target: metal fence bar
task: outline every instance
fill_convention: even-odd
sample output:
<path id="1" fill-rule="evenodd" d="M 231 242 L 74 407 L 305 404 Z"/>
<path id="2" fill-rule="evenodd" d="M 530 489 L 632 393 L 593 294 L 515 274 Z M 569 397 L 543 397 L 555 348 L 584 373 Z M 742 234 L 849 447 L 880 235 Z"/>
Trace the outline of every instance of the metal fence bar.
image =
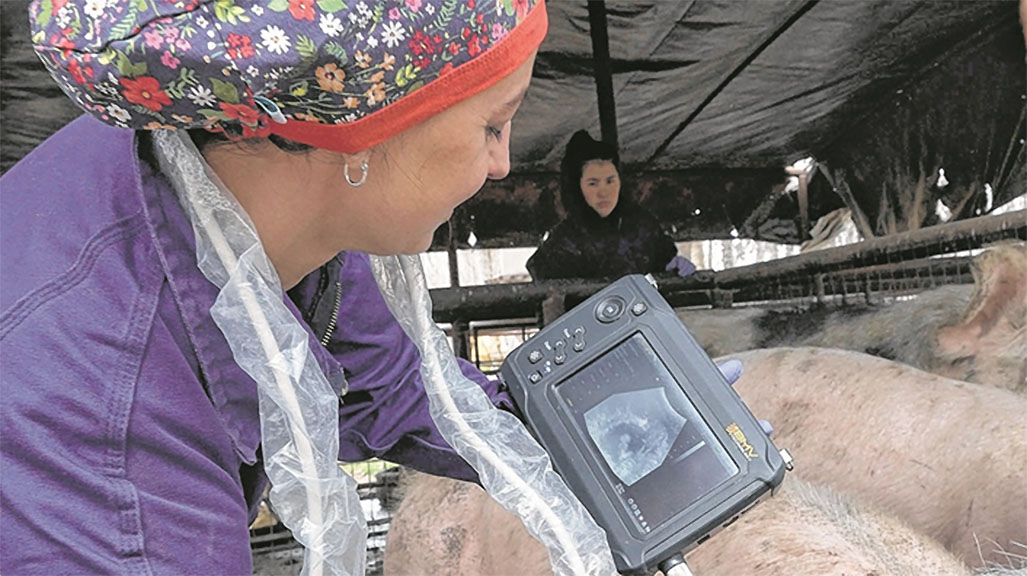
<path id="1" fill-rule="evenodd" d="M 729 269 L 716 273 L 716 285 L 723 287 L 738 287 L 769 278 L 776 278 L 790 274 L 812 275 L 818 272 L 860 267 L 888 262 L 896 262 L 978 248 L 985 244 L 1006 239 L 1027 239 L 1027 211 L 1018 211 L 996 216 L 986 216 L 884 237 L 875 238 L 854 244 L 789 257 L 749 266 Z"/>
<path id="2" fill-rule="evenodd" d="M 660 293 L 675 307 L 712 305 L 724 290 L 735 292 L 731 300 L 735 303 L 767 300 L 766 286 L 776 286 L 776 295 L 790 289 L 789 298 L 797 297 L 794 285 L 810 286 L 817 274 L 886 266 L 872 271 L 881 276 L 906 261 L 978 248 L 986 244 L 1006 239 L 1027 239 L 1027 211 L 1019 211 L 996 216 L 986 216 L 890 236 L 870 239 L 859 243 L 716 272 L 700 271 L 687 278 L 669 277 L 660 280 Z M 436 322 L 489 320 L 537 315 L 546 298 L 564 296 L 569 308 L 608 285 L 606 281 L 561 280 L 548 282 L 505 284 L 431 290 Z M 842 293 L 858 293 L 864 290 L 863 286 L 842 286 Z M 800 291 L 810 295 L 815 290 L 811 287 Z M 927 266 L 943 266 L 937 262 Z"/>

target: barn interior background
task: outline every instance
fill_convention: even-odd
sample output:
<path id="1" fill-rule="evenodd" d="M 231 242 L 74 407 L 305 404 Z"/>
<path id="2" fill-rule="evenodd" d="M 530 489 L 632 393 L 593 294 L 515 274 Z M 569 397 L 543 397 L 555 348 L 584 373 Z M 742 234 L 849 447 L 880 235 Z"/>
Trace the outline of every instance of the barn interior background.
<path id="1" fill-rule="evenodd" d="M 810 241 L 815 222 L 833 214 L 850 221 L 865 241 L 852 246 L 663 282 L 664 293 L 677 306 L 729 306 L 747 302 L 824 302 L 835 297 L 906 294 L 942 282 L 971 282 L 966 258 L 931 258 L 972 249 L 992 240 L 1025 236 L 1024 211 L 986 218 L 992 212 L 1027 191 L 1025 43 L 1014 0 L 752 0 L 613 1 L 550 0 L 550 32 L 538 56 L 532 85 L 514 122 L 511 176 L 493 183 L 457 210 L 449 226 L 439 229 L 432 248 L 446 254 L 453 287 L 434 291 L 437 319 L 450 325 L 458 353 L 483 361 L 475 345 L 486 330 L 520 341 L 538 324 L 599 288 L 584 282 L 460 287 L 457 251 L 536 246 L 543 233 L 560 219 L 557 169 L 564 145 L 579 127 L 618 145 L 626 167 L 624 191 L 652 211 L 677 241 L 747 238 L 796 245 Z M 49 78 L 30 47 L 27 18 L 28 0 L 1 0 L 0 5 L 0 170 L 6 171 L 37 144 L 80 113 Z M 282 538 L 267 531 L 254 541 L 269 550 L 281 545 Z M 369 472 L 365 489 L 373 501 L 389 480 L 376 481 Z M 388 513 L 369 503 L 371 517 L 385 532 Z M 454 9 L 467 0 L 447 0 Z"/>

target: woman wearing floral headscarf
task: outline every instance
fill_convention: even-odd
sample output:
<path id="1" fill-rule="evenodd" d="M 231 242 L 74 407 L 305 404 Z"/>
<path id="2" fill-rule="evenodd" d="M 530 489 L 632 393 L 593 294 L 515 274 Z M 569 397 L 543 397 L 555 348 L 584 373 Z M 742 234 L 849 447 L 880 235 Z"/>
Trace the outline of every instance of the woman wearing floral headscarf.
<path id="1" fill-rule="evenodd" d="M 37 0 L 30 9 L 36 52 L 67 94 L 87 113 L 36 149 L 2 178 L 2 294 L 0 300 L 3 384 L 3 519 L 0 573 L 120 573 L 237 574 L 251 571 L 247 526 L 267 482 L 262 465 L 267 454 L 257 382 L 237 361 L 251 341 L 231 341 L 212 312 L 230 294 L 206 272 L 211 263 L 197 256 L 205 218 L 188 212 L 181 183 L 198 178 L 215 189 L 227 189 L 244 210 L 236 219 L 252 222 L 275 278 L 288 293 L 275 304 L 301 328 L 299 340 L 317 374 L 338 397 L 338 459 L 356 461 L 376 455 L 433 473 L 474 480 L 476 474 L 443 440 L 429 417 L 418 369 L 420 354 L 385 306 L 364 254 L 416 253 L 429 246 L 434 229 L 488 179 L 507 174 L 510 122 L 528 86 L 535 52 L 547 28 L 544 7 L 533 0 L 251 0 Z M 204 168 L 197 174 L 176 174 L 166 150 L 178 150 Z M 222 262 L 226 273 L 261 269 L 246 251 Z M 464 363 L 463 372 L 482 386 L 496 404 L 509 406 L 494 384 Z M 214 248 L 235 241 L 211 235 Z M 213 201 L 215 211 L 234 200 Z"/>

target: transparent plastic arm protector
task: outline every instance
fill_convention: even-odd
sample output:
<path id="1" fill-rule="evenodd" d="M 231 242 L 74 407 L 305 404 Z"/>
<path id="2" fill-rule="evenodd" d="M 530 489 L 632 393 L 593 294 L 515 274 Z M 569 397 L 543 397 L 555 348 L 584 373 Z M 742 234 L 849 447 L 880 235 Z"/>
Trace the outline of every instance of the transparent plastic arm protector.
<path id="1" fill-rule="evenodd" d="M 418 256 L 371 257 L 372 268 L 381 291 L 391 311 L 420 351 L 422 379 L 429 399 L 431 416 L 443 437 L 478 473 L 482 484 L 492 497 L 506 509 L 518 515 L 530 533 L 547 547 L 554 575 L 614 575 L 616 571 L 605 534 L 552 468 L 547 454 L 516 417 L 495 407 L 480 386 L 465 377 L 455 359 L 446 337 L 432 320 L 430 296 Z"/>
<path id="2" fill-rule="evenodd" d="M 279 518 L 306 548 L 303 575 L 364 575 L 367 530 L 354 480 L 338 467 L 338 399 L 310 350 L 308 334 L 285 305 L 283 288 L 246 213 L 209 167 L 185 132 L 155 131 L 155 150 L 164 175 L 170 179 L 191 221 L 196 239 L 197 260 L 201 271 L 221 290 L 210 312 L 229 343 L 235 360 L 257 383 L 265 469 L 272 485 L 271 499 Z"/>
<path id="3" fill-rule="evenodd" d="M 196 237 L 197 260 L 204 275 L 221 290 L 210 313 L 230 344 L 236 362 L 257 382 L 265 469 L 272 484 L 271 499 L 280 519 L 306 548 L 303 575 L 363 575 L 367 531 L 354 480 L 338 467 L 338 399 L 310 351 L 308 334 L 284 304 L 284 291 L 247 214 L 208 166 L 185 132 L 154 131 L 154 145 L 163 173 L 172 183 L 192 223 Z M 422 375 L 434 421 L 447 442 L 476 469 L 484 487 L 502 506 L 520 516 L 529 532 L 547 547 L 555 575 L 611 575 L 616 573 L 605 535 L 551 467 L 548 456 L 515 417 L 494 407 L 482 388 L 464 377 L 441 330 L 432 322 L 430 298 L 418 256 L 372 258 L 376 279 L 391 311 L 420 350 Z"/>

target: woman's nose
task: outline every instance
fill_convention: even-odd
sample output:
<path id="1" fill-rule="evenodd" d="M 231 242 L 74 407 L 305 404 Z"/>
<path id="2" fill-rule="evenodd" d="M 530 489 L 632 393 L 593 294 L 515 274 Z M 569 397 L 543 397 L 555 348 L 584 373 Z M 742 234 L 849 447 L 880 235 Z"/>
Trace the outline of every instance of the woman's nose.
<path id="1" fill-rule="evenodd" d="M 510 173 L 509 149 L 505 146 L 501 151 L 493 154 L 490 163 L 488 174 L 488 179 L 497 180 L 505 178 Z"/>
<path id="2" fill-rule="evenodd" d="M 498 180 L 506 177 L 510 171 L 510 164 L 509 145 L 510 139 L 511 123 L 508 121 L 502 128 L 500 139 L 495 140 L 492 144 L 492 148 L 489 153 L 490 154 L 488 174 L 488 179 Z"/>

